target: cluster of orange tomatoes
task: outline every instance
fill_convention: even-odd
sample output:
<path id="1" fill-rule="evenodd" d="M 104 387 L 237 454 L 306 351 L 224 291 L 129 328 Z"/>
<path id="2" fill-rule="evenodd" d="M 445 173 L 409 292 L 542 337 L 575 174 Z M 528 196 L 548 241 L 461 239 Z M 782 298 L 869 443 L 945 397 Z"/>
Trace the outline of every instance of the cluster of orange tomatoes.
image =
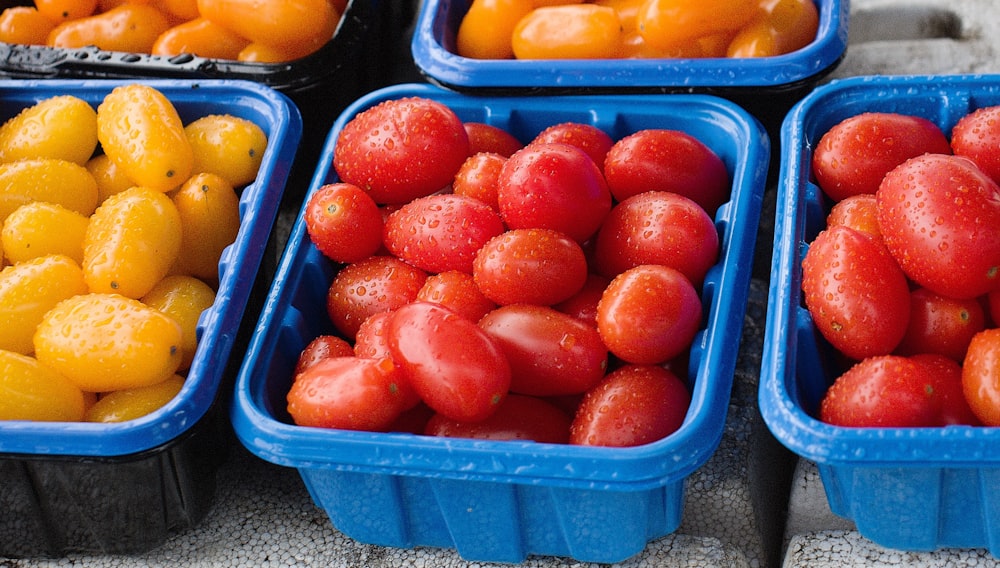
<path id="1" fill-rule="evenodd" d="M 585 59 L 640 58 L 766 57 L 794 52 L 815 40 L 819 23 L 818 9 L 812 0 L 474 0 L 460 25 L 456 41 L 458 55 L 478 59 Z"/>
<path id="2" fill-rule="evenodd" d="M 7 8 L 0 15 L 0 42 L 67 48 L 95 46 L 103 50 L 173 56 L 184 53 L 211 58 L 267 63 L 295 60 L 316 51 L 332 38 L 348 0 L 36 0 L 33 5 Z"/>

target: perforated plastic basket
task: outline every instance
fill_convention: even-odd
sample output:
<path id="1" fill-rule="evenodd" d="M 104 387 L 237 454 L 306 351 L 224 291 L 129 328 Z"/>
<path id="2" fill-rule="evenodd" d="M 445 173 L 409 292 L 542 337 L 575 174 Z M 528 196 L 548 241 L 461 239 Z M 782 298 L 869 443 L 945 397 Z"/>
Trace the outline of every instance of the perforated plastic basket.
<path id="1" fill-rule="evenodd" d="M 384 100 L 408 96 L 424 96 L 448 104 L 463 120 L 484 122 L 505 128 L 524 141 L 557 122 L 574 121 L 597 125 L 616 139 L 639 129 L 657 127 L 681 129 L 699 138 L 721 156 L 733 180 L 732 197 L 715 216 L 722 247 L 720 262 L 709 271 L 702 293 L 706 316 L 689 361 L 693 401 L 682 428 L 661 441 L 634 448 L 600 448 L 526 442 L 502 442 L 439 438 L 400 433 L 355 432 L 294 426 L 286 411 L 286 398 L 299 352 L 315 335 L 334 332 L 322 305 L 336 268 L 310 244 L 301 215 L 294 227 L 238 380 L 232 416 L 237 437 L 255 454 L 274 463 L 298 469 L 315 502 L 327 512 L 335 528 L 358 541 L 396 547 L 430 546 L 455 548 L 466 559 L 519 562 L 529 554 L 567 556 L 584 561 L 615 562 L 639 553 L 649 540 L 673 532 L 681 522 L 685 478 L 705 462 L 717 447 L 723 430 L 742 327 L 758 221 L 769 158 L 769 142 L 758 122 L 732 103 L 707 96 L 473 97 L 426 85 L 403 85 L 374 92 L 347 108 L 334 125 L 309 191 L 338 178 L 330 165 L 337 133 L 355 114 Z"/>
<path id="2" fill-rule="evenodd" d="M 867 111 L 896 112 L 926 117 L 949 133 L 958 119 L 976 108 L 1000 104 L 1000 76 L 918 76 L 910 77 L 863 77 L 836 81 L 819 88 L 795 106 L 784 122 L 770 288 L 759 397 L 762 416 L 777 439 L 796 453 L 817 463 L 832 512 L 853 520 L 862 535 L 887 547 L 921 551 L 944 547 L 988 547 L 993 555 L 1000 555 L 1000 429 L 963 426 L 936 428 L 843 428 L 821 423 L 816 417 L 816 409 L 828 386 L 841 370 L 832 363 L 831 348 L 815 330 L 801 299 L 801 262 L 808 242 L 824 227 L 828 204 L 810 176 L 811 152 L 824 132 L 843 119 Z"/>
<path id="3" fill-rule="evenodd" d="M 144 82 L 165 93 L 186 123 L 205 114 L 232 114 L 252 121 L 263 129 L 269 140 L 256 180 L 242 190 L 239 203 L 241 222 L 236 241 L 223 252 L 219 268 L 219 287 L 215 303 L 203 313 L 198 323 L 199 345 L 180 393 L 164 407 L 144 417 L 119 423 L 0 421 L 0 556 L 56 555 L 71 551 L 98 552 L 140 552 L 161 544 L 172 531 L 194 526 L 208 510 L 214 493 L 214 475 L 231 437 L 224 421 L 230 393 L 222 391 L 230 357 L 248 307 L 303 126 L 298 111 L 285 95 L 256 83 L 241 81 L 150 80 Z M 134 81 L 80 80 L 12 81 L 0 81 L 0 116 L 4 120 L 40 100 L 57 95 L 72 94 L 96 106 L 116 86 Z M 233 378 L 229 368 L 229 389 Z"/>

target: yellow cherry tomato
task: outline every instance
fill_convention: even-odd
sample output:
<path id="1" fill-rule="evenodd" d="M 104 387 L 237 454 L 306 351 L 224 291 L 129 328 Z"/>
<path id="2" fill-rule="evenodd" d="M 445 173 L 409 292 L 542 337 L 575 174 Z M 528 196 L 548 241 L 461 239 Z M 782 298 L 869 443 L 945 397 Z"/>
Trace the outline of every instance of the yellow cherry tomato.
<path id="1" fill-rule="evenodd" d="M 105 394 L 86 410 L 83 421 L 103 423 L 122 422 L 135 419 L 149 414 L 164 406 L 179 393 L 184 383 L 184 378 L 177 374 L 159 383 L 149 386 L 121 389 Z"/>
<path id="2" fill-rule="evenodd" d="M 4 9 L 0 16 L 0 41 L 13 44 L 36 45 L 45 45 L 49 34 L 56 24 L 51 20 L 43 15 L 33 6 L 14 6 Z"/>
<path id="3" fill-rule="evenodd" d="M 151 47 L 151 54 L 172 56 L 185 53 L 207 58 L 236 60 L 239 54 L 250 42 L 245 38 L 205 18 L 195 18 L 173 26 L 159 36 Z"/>
<path id="4" fill-rule="evenodd" d="M 700 37 L 721 32 L 736 31 L 749 23 L 755 14 L 759 0 L 647 0 L 637 13 L 637 24 L 646 42 L 657 48 L 666 49 Z"/>
<path id="5" fill-rule="evenodd" d="M 35 356 L 42 363 L 54 369 L 83 390 L 101 392 L 152 385 L 166 380 L 176 372 L 181 360 L 181 326 L 169 316 L 136 300 L 116 294 L 87 293 L 63 300 L 45 314 L 34 335 Z"/>
<path id="6" fill-rule="evenodd" d="M 818 31 L 819 17 L 818 11 L 812 0 L 764 0 L 759 6 L 757 14 L 752 22 L 738 33 L 729 45 L 727 52 L 728 57 L 769 57 L 793 52 L 806 46 L 814 40 Z"/>
<path id="7" fill-rule="evenodd" d="M 85 406 L 84 395 L 78 387 L 54 370 L 40 363 L 30 356 L 0 349 L 0 420 L 61 421 L 78 421 L 83 418 Z"/>
<path id="8" fill-rule="evenodd" d="M 592 4 L 572 4 L 536 8 L 518 22 L 512 36 L 512 46 L 515 57 L 519 59 L 603 59 L 617 57 L 622 42 L 622 25 L 614 8 Z"/>
<path id="9" fill-rule="evenodd" d="M 93 177 L 85 167 L 70 161 L 48 158 L 18 160 L 17 162 L 0 163 L 0 220 L 6 219 L 9 214 L 22 205 L 36 201 L 45 201 L 59 204 L 84 215 L 93 213 L 97 204 L 97 184 Z"/>
<path id="10" fill-rule="evenodd" d="M 145 304 L 159 310 L 178 322 L 182 329 L 182 360 L 178 369 L 183 371 L 189 368 L 193 360 L 198 343 L 197 326 L 201 314 L 213 304 L 215 299 L 215 291 L 203 281 L 193 276 L 179 275 L 169 275 L 163 279 L 147 294 L 140 300 Z"/>
<path id="11" fill-rule="evenodd" d="M 463 57 L 478 59 L 511 59 L 514 55 L 511 43 L 511 37 L 518 21 L 534 9 L 533 0 L 474 0 L 463 17 L 458 29 L 456 39 L 456 52 Z"/>
<path id="12" fill-rule="evenodd" d="M 208 173 L 194 175 L 171 196 L 180 217 L 182 230 L 182 240 L 175 270 L 213 282 L 219 279 L 219 263 L 223 250 L 234 242 L 240 228 L 239 199 L 231 185 L 219 175 Z"/>
<path id="13" fill-rule="evenodd" d="M 130 3 L 126 3 L 107 11 L 82 18 L 67 21 L 56 26 L 49 35 L 47 44 L 52 47 L 70 49 L 92 45 L 107 51 L 139 53 L 149 53 L 156 38 L 170 27 L 170 22 L 165 15 L 152 6 Z"/>
<path id="14" fill-rule="evenodd" d="M 61 301 L 70 297 L 87 292 L 82 271 L 76 262 L 64 255 L 48 255 L 6 267 L 0 273 L 0 349 L 29 354 L 33 353 L 33 336 L 36 328 L 48 311 Z"/>
<path id="15" fill-rule="evenodd" d="M 83 263 L 83 241 L 89 221 L 88 217 L 57 204 L 43 201 L 36 201 L 22 206 L 12 212 L 7 218 L 0 232 L 0 240 L 4 254 L 11 262 L 16 263 L 51 254 L 60 254 L 68 256 L 79 265 Z"/>
<path id="16" fill-rule="evenodd" d="M 303 55 L 316 51 L 332 38 L 339 22 L 341 15 L 329 0 L 197 0 L 199 13 L 204 17 L 254 42 L 277 47 L 290 52 Z"/>
<path id="17" fill-rule="evenodd" d="M 61 95 L 48 98 L 23 109 L 20 113 L 0 125 L 0 161 L 8 162 L 29 158 L 53 158 L 66 160 L 82 165 L 91 158 L 97 145 L 97 132 L 96 111 L 85 101 L 73 95 Z"/>
<path id="18" fill-rule="evenodd" d="M 214 173 L 224 178 L 234 187 L 239 187 L 251 182 L 256 178 L 267 144 L 267 136 L 261 127 L 252 121 L 227 114 L 213 114 L 198 118 L 185 126 L 185 133 L 192 148 L 194 159 L 192 174 L 203 173 Z"/>
<path id="19" fill-rule="evenodd" d="M 84 239 L 83 269 L 86 282 L 91 292 L 114 293 L 133 298 L 139 298 L 148 293 L 159 280 L 165 276 L 176 259 L 181 245 L 181 219 L 176 207 L 167 195 L 152 189 L 137 186 L 108 198 L 91 216 Z"/>
<path id="20" fill-rule="evenodd" d="M 189 177 L 193 166 L 193 153 L 184 131 L 184 127 L 175 107 L 163 93 L 152 87 L 140 84 L 130 84 L 114 88 L 103 100 L 97 110 L 98 138 L 105 153 L 124 170 L 126 174 L 135 184 L 165 192 L 177 187 Z"/>
<path id="21" fill-rule="evenodd" d="M 98 205 L 102 203 L 110 196 L 135 186 L 132 180 L 125 174 L 124 170 L 115 163 L 105 154 L 98 154 L 92 158 L 85 164 L 85 168 L 91 173 L 97 185 L 98 196 L 97 201 Z"/>
<path id="22" fill-rule="evenodd" d="M 90 16 L 95 12 L 97 5 L 97 0 L 34 0 L 34 5 L 39 12 L 54 22 L 59 23 L 66 21 L 79 19 Z"/>

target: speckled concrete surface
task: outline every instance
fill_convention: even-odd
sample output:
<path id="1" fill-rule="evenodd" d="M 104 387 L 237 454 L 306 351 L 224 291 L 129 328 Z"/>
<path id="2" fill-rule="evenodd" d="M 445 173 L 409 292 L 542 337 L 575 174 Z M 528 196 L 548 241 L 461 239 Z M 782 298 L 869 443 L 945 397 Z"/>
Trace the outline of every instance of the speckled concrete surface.
<path id="1" fill-rule="evenodd" d="M 627 568 L 719 567 L 847 568 L 856 566 L 977 567 L 997 566 L 998 560 L 981 550 L 948 550 L 931 553 L 907 553 L 885 549 L 859 536 L 848 521 L 830 513 L 815 467 L 788 454 L 769 436 L 756 411 L 756 370 L 759 365 L 759 343 L 766 293 L 764 281 L 754 281 L 747 327 L 724 438 L 713 458 L 689 478 L 683 524 L 676 533 L 651 542 L 641 554 L 617 566 Z M 0 568 L 168 566 L 322 566 L 334 568 L 393 568 L 397 567 L 466 568 L 510 565 L 463 561 L 454 551 L 424 548 L 403 550 L 366 545 L 349 539 L 334 529 L 323 511 L 313 504 L 295 470 L 264 463 L 237 445 L 218 475 L 219 487 L 212 510 L 197 528 L 178 535 L 148 554 L 129 556 L 69 556 L 58 559 L 0 559 Z M 1000 72 L 1000 19 L 982 17 L 991 13 L 995 0 L 852 0 L 851 44 L 845 59 L 829 79 L 865 74 L 948 73 Z M 521 565 L 530 568 L 595 568 L 599 565 L 555 558 L 532 557 Z"/>

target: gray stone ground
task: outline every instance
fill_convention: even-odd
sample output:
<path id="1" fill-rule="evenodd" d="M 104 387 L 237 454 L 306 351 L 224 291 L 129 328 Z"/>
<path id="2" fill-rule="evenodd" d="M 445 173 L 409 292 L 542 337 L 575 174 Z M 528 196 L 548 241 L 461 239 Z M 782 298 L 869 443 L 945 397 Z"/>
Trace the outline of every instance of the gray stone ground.
<path id="1" fill-rule="evenodd" d="M 724 438 L 716 454 L 688 480 L 684 518 L 678 532 L 651 542 L 641 554 L 618 565 L 624 568 L 720 567 L 846 568 L 854 566 L 981 567 L 997 565 L 997 560 L 982 550 L 948 550 L 931 553 L 909 553 L 884 549 L 859 536 L 849 521 L 831 515 L 814 464 L 794 458 L 771 438 L 756 409 L 756 380 L 767 291 L 766 282 L 757 278 L 752 284 L 746 329 Z M 392 568 L 408 566 L 434 568 L 471 568 L 503 565 L 463 561 L 454 551 L 422 548 L 402 550 L 360 544 L 340 534 L 311 500 L 296 471 L 262 462 L 238 446 L 219 473 L 219 488 L 213 508 L 198 528 L 178 535 L 150 553 L 137 556 L 71 556 L 59 559 L 0 559 L 0 568 L 167 566 L 324 566 L 334 568 Z M 983 73 L 1000 71 L 1000 18 L 995 18 L 994 0 L 853 0 L 852 5 L 851 43 L 845 58 L 829 79 L 868 74 Z M 530 568 L 588 568 L 598 566 L 564 559 L 533 557 L 521 565 Z M 770 227 L 764 214 L 762 232 Z"/>

